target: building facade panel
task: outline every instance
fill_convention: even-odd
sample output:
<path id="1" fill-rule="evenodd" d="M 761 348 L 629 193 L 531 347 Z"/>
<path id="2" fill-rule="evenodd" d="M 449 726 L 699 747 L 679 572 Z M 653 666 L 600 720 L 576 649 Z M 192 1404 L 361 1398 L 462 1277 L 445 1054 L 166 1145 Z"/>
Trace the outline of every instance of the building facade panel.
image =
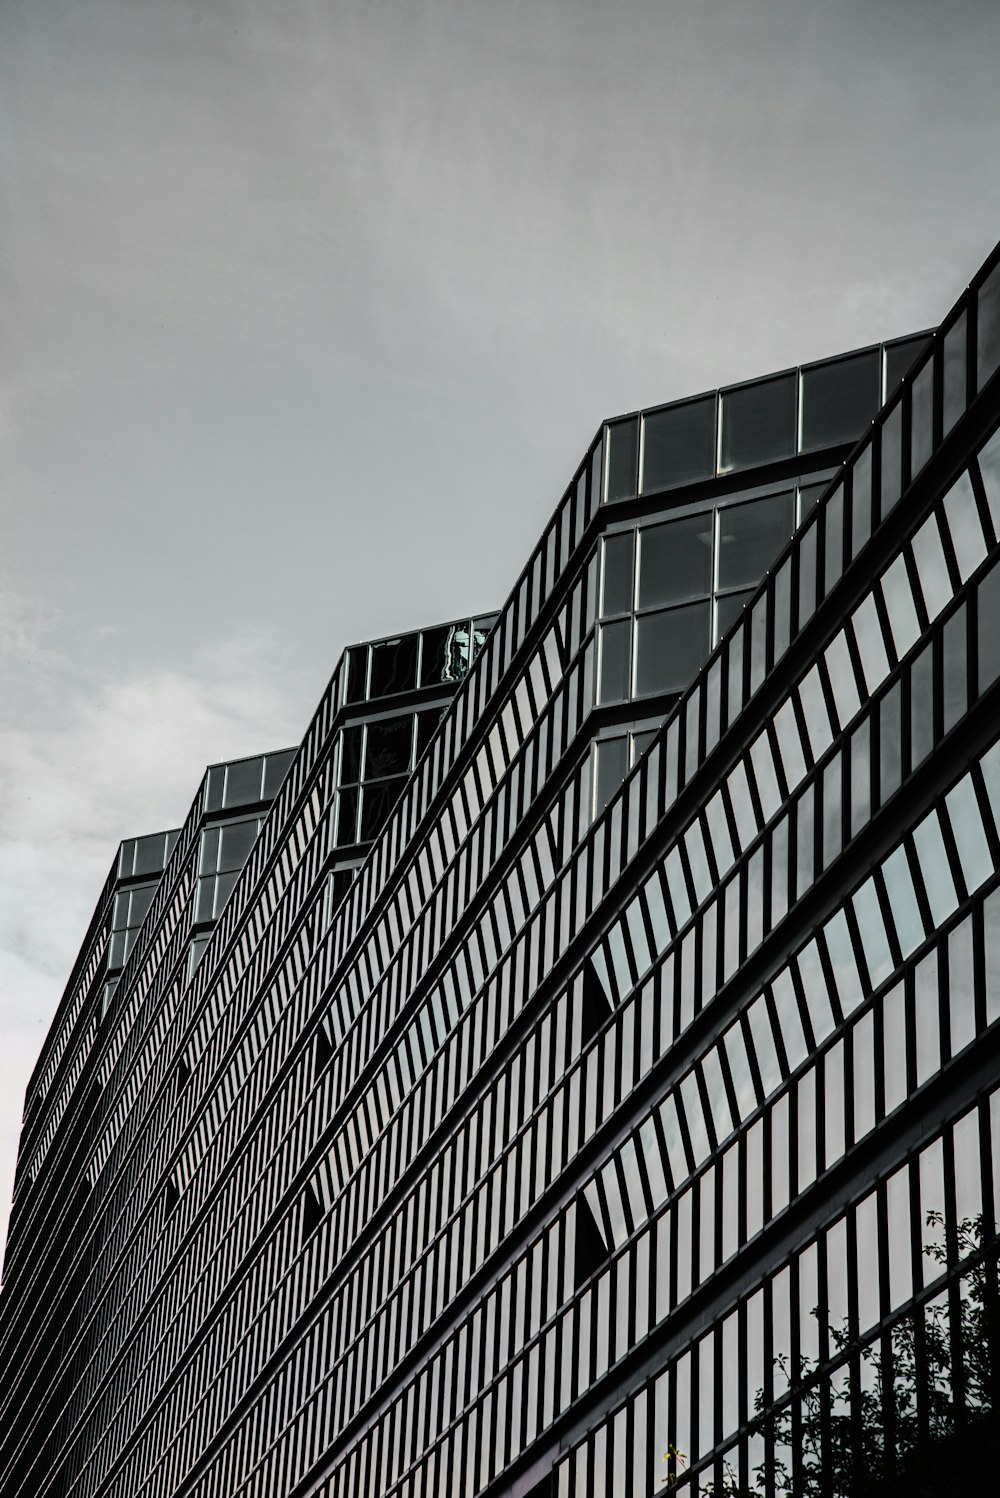
<path id="1" fill-rule="evenodd" d="M 939 330 L 604 424 L 501 613 L 346 651 L 300 748 L 247 815 L 246 766 L 210 774 L 157 884 L 149 879 L 104 892 L 102 935 L 125 965 L 85 1054 L 99 1087 L 81 1138 L 55 1120 L 56 1157 L 82 1189 L 58 1192 L 44 1169 L 27 1186 L 0 1302 L 0 1359 L 12 1373 L 0 1398 L 0 1466 L 20 1492 L 93 1495 L 652 1494 L 667 1485 L 719 1493 L 854 1492 L 862 1472 L 893 1472 L 996 1405 L 991 1347 L 996 1308 L 1000 831 L 1000 440 L 998 275 L 990 262 Z M 44 1068 L 63 1066 L 64 1032 L 91 1022 L 78 995 L 89 957 L 71 983 Z M 66 1239 L 58 1262 L 37 1251 L 44 1232 Z M 65 1116 L 83 1117 L 73 1083 Z"/>

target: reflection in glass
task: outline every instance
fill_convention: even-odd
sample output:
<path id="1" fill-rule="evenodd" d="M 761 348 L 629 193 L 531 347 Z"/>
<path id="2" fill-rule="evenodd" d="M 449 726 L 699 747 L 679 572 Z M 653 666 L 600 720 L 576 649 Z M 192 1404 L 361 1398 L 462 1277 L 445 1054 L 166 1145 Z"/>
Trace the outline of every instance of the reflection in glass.
<path id="1" fill-rule="evenodd" d="M 868 693 L 873 694 L 889 673 L 889 663 L 873 594 L 868 594 L 853 614 L 852 622 Z"/>
<path id="2" fill-rule="evenodd" d="M 929 620 L 933 621 L 950 601 L 953 593 L 936 516 L 931 514 L 916 533 L 912 543 L 914 556 Z"/>
<path id="3" fill-rule="evenodd" d="M 825 526 L 824 575 L 824 593 L 828 593 L 842 575 L 843 567 L 844 534 L 843 530 L 844 492 L 842 483 L 838 485 L 825 505 L 822 519 Z"/>
<path id="4" fill-rule="evenodd" d="M 801 451 L 810 451 L 826 446 L 857 441 L 877 413 L 879 398 L 880 352 L 875 349 L 848 358 L 813 367 L 802 371 Z"/>
<path id="5" fill-rule="evenodd" d="M 923 942 L 925 934 L 905 848 L 901 846 L 892 853 L 882 866 L 882 872 L 894 924 L 902 955 L 905 959 Z"/>
<path id="6" fill-rule="evenodd" d="M 369 698 L 377 698 L 416 687 L 417 656 L 419 636 L 415 633 L 371 645 L 371 655 Z"/>
<path id="7" fill-rule="evenodd" d="M 640 608 L 705 595 L 710 590 L 713 531 L 713 515 L 710 511 L 658 525 L 643 527 L 640 531 L 638 602 Z"/>
<path id="8" fill-rule="evenodd" d="M 364 774 L 365 780 L 403 773 L 410 768 L 413 717 L 410 713 L 399 717 L 373 722 L 368 725 L 365 753 Z"/>
<path id="9" fill-rule="evenodd" d="M 966 582 L 986 556 L 987 549 L 974 493 L 968 471 L 963 471 L 944 499 L 945 516 L 955 552 L 961 581 Z"/>
<path id="10" fill-rule="evenodd" d="M 833 736 L 825 697 L 817 665 L 814 664 L 799 685 L 798 691 L 814 761 L 819 759 L 832 742 Z"/>
<path id="11" fill-rule="evenodd" d="M 466 675 L 469 665 L 468 630 L 462 625 L 451 624 L 423 631 L 421 637 L 420 685 L 461 680 Z"/>
<path id="12" fill-rule="evenodd" d="M 640 616 L 637 621 L 636 670 L 636 694 L 640 696 L 656 692 L 679 691 L 688 685 L 709 652 L 710 638 L 710 604 L 704 602 Z"/>
<path id="13" fill-rule="evenodd" d="M 792 533 L 794 519 L 794 495 L 792 490 L 761 499 L 724 507 L 719 510 L 719 588 L 725 588 L 757 585 Z"/>
<path id="14" fill-rule="evenodd" d="M 993 862 L 987 842 L 979 807 L 971 777 L 967 774 L 947 794 L 945 802 L 967 890 L 971 895 L 993 872 Z"/>
<path id="15" fill-rule="evenodd" d="M 649 413 L 643 419 L 643 466 L 642 489 L 644 493 L 714 476 L 716 461 L 716 397 L 714 395 Z"/>
<path id="16" fill-rule="evenodd" d="M 788 375 L 725 392 L 721 395 L 721 456 L 720 471 L 727 472 L 737 468 L 770 462 L 794 455 L 796 439 L 796 376 Z"/>
<path id="17" fill-rule="evenodd" d="M 901 660 L 919 636 L 920 629 L 904 557 L 899 555 L 881 578 L 881 587 L 897 657 Z"/>
<path id="18" fill-rule="evenodd" d="M 921 871 L 933 919 L 936 925 L 942 924 L 957 906 L 957 898 L 942 835 L 937 810 L 932 810 L 916 828 L 913 835 Z"/>

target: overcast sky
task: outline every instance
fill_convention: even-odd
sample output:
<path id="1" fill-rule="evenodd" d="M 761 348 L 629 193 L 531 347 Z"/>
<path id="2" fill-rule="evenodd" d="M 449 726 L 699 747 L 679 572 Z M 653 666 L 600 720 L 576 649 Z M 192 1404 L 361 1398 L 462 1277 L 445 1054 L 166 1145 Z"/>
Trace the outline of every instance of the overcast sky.
<path id="1" fill-rule="evenodd" d="M 24 1087 L 119 839 L 182 821 L 206 762 L 297 741 L 344 644 L 500 604 L 602 417 L 936 323 L 1000 235 L 1000 111 L 997 106 L 1000 7 L 995 0 L 221 0 L 5 0 L 0 15 L 0 1228 L 3 1239 Z"/>

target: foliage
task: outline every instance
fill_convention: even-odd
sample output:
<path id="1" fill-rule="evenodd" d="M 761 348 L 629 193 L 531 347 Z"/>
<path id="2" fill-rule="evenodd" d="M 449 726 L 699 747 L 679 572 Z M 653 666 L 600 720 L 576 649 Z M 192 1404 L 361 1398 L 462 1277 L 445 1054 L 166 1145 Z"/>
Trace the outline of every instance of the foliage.
<path id="1" fill-rule="evenodd" d="M 981 1216 L 961 1222 L 951 1255 L 943 1241 L 932 1242 L 924 1252 L 944 1270 L 954 1260 L 971 1260 L 950 1303 L 947 1290 L 896 1323 L 885 1339 L 864 1346 L 848 1325 L 827 1328 L 833 1351 L 855 1357 L 831 1379 L 821 1379 L 819 1365 L 808 1358 L 791 1370 L 785 1358 L 775 1360 L 785 1382 L 793 1382 L 798 1395 L 768 1417 L 762 1389 L 756 1392 L 753 1432 L 769 1432 L 777 1456 L 755 1468 L 748 1486 L 728 1464 L 721 1483 L 701 1480 L 701 1493 L 717 1498 L 829 1498 L 995 1498 L 1000 1488 L 1000 1411 L 996 1410 L 990 1326 L 995 1258 L 985 1252 L 987 1237 Z M 684 1455 L 669 1447 L 666 1486 L 674 1488 L 683 1477 Z M 944 1229 L 940 1213 L 928 1214 L 929 1226 Z M 799 1453 L 798 1474 L 792 1470 L 792 1451 Z"/>

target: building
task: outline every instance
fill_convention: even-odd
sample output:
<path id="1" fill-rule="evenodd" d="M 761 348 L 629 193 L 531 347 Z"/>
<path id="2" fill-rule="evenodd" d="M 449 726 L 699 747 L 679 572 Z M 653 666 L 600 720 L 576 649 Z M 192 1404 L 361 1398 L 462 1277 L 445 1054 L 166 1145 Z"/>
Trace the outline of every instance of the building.
<path id="1" fill-rule="evenodd" d="M 1000 251 L 936 331 L 603 424 L 474 661 L 454 669 L 450 630 L 346 652 L 278 788 L 259 764 L 252 803 L 226 797 L 242 766 L 211 770 L 184 828 L 157 844 L 163 869 L 111 994 L 104 970 L 123 865 L 109 884 L 29 1089 L 0 1314 L 0 1491 L 183 1498 L 648 1494 L 663 1491 L 854 1493 L 887 1472 L 975 1447 L 995 1406 L 1000 1124 Z M 219 816 L 255 827 L 224 871 Z M 403 753 L 377 726 L 416 714 Z"/>

